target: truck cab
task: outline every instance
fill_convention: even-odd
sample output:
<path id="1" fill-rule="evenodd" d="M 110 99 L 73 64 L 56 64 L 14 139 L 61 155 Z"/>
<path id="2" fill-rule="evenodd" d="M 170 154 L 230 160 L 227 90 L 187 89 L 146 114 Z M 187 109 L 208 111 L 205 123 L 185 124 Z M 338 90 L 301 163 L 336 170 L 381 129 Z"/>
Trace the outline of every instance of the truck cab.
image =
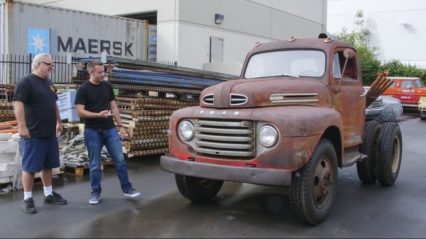
<path id="1" fill-rule="evenodd" d="M 393 81 L 392 85 L 382 94 L 388 95 L 393 97 L 399 99 L 404 107 L 416 107 L 421 97 L 426 97 L 426 87 L 420 78 L 414 77 L 398 77 L 396 76 L 387 78 Z"/>
<path id="2" fill-rule="evenodd" d="M 282 41 L 260 44 L 248 53 L 239 79 L 225 82 L 207 88 L 201 93 L 199 106 L 182 109 L 174 112 L 170 119 L 168 135 L 169 139 L 169 154 L 161 156 L 161 165 L 163 169 L 175 174 L 177 186 L 182 195 L 194 202 L 205 202 L 212 199 L 219 191 L 224 181 L 231 181 L 264 185 L 290 187 L 290 202 L 298 217 L 312 225 L 318 224 L 324 220 L 329 211 L 335 196 L 338 168 L 359 164 L 361 177 L 369 182 L 377 179 L 373 172 L 376 168 L 371 148 L 375 148 L 379 134 L 377 122 L 372 126 L 367 126 L 375 130 L 372 136 L 366 133 L 365 109 L 366 105 L 366 95 L 363 88 L 359 60 L 353 47 L 345 43 L 326 38 L 312 39 L 298 39 L 292 38 L 287 41 Z M 368 149 L 361 149 L 366 140 L 366 134 L 369 138 Z M 399 159 L 396 167 L 399 172 Z"/>

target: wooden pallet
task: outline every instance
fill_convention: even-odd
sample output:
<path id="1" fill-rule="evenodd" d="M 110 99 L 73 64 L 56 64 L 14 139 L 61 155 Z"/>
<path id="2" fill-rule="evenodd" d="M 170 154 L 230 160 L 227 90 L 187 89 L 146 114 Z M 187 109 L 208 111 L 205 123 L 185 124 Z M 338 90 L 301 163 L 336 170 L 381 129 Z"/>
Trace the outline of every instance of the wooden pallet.
<path id="1" fill-rule="evenodd" d="M 78 167 L 65 166 L 64 170 L 65 172 L 66 173 L 73 174 L 73 175 L 81 177 L 81 176 L 88 175 L 89 173 L 89 167 L 77 166 Z"/>
<path id="2" fill-rule="evenodd" d="M 65 166 L 64 170 L 65 172 L 66 173 L 73 174 L 73 175 L 81 177 L 82 176 L 89 175 L 90 171 L 88 166 Z M 103 171 L 105 166 L 112 166 L 112 162 L 101 163 L 101 171 Z"/>

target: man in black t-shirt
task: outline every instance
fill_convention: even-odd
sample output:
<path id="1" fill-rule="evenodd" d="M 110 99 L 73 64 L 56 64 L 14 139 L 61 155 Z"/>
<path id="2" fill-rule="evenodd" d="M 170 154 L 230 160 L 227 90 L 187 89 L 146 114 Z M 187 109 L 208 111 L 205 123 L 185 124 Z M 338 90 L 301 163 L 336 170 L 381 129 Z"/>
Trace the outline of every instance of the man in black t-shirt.
<path id="1" fill-rule="evenodd" d="M 132 186 L 128 178 L 127 165 L 124 158 L 120 135 L 126 136 L 126 132 L 121 123 L 120 113 L 116 104 L 112 85 L 108 82 L 103 80 L 104 76 L 104 68 L 102 62 L 89 62 L 87 68 L 90 75 L 90 79 L 82 84 L 78 89 L 75 101 L 76 109 L 80 117 L 84 119 L 85 127 L 84 134 L 85 142 L 89 156 L 90 177 L 92 193 L 89 199 L 89 203 L 94 205 L 99 203 L 102 189 L 101 186 L 101 150 L 105 145 L 113 161 L 121 186 L 124 196 L 129 197 L 136 197 L 140 195 Z M 119 128 L 119 134 L 114 126 L 113 117 Z"/>
<path id="2" fill-rule="evenodd" d="M 44 202 L 49 204 L 64 205 L 68 202 L 52 189 L 52 169 L 60 166 L 58 143 L 56 136 L 58 136 L 62 130 L 62 124 L 58 108 L 56 102 L 57 98 L 55 89 L 49 79 L 49 75 L 53 68 L 52 58 L 48 53 L 43 53 L 35 56 L 32 62 L 32 73 L 19 81 L 16 87 L 14 95 L 14 110 L 18 125 L 18 133 L 21 138 L 20 142 L 22 157 L 22 180 L 24 192 L 24 198 L 21 209 L 26 213 L 37 213 L 32 196 L 32 190 L 35 173 L 41 171 L 41 176 L 45 197 Z"/>

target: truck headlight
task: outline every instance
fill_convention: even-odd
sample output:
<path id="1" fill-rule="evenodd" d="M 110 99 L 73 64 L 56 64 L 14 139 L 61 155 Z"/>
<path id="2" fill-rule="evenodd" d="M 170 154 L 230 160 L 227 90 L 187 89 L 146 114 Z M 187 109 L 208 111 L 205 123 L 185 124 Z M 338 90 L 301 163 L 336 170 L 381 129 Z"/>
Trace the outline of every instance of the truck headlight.
<path id="1" fill-rule="evenodd" d="M 180 122 L 178 126 L 178 131 L 180 138 L 186 141 L 187 141 L 191 140 L 194 136 L 194 127 L 192 123 L 189 121 L 185 120 L 181 122 Z"/>
<path id="2" fill-rule="evenodd" d="M 259 143 L 265 147 L 269 147 L 267 148 L 274 146 L 277 141 L 278 137 L 278 133 L 276 129 L 273 127 L 269 125 L 264 125 L 260 127 L 258 135 L 258 139 Z"/>

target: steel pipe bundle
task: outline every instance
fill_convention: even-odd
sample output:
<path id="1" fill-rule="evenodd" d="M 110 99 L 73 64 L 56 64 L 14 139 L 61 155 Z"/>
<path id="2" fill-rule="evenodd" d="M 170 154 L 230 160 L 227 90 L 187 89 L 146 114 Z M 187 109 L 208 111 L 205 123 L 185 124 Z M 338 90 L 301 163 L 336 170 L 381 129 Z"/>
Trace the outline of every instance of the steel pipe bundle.
<path id="1" fill-rule="evenodd" d="M 119 108 L 123 126 L 125 127 L 129 134 L 127 139 L 122 142 L 128 157 L 141 156 L 166 153 L 168 150 L 167 134 L 169 118 L 173 111 L 182 108 L 197 105 L 199 101 L 184 101 L 172 99 L 154 98 L 139 97 L 135 98 L 125 97 L 117 97 L 116 99 L 118 108 Z"/>
<path id="2" fill-rule="evenodd" d="M 134 61 L 108 57 L 107 62 L 104 66 L 108 76 L 108 80 L 117 91 L 116 101 L 120 111 L 122 124 L 128 131 L 129 137 L 122 141 L 126 153 L 128 157 L 149 155 L 156 154 L 162 154 L 168 151 L 167 133 L 169 120 L 172 113 L 176 110 L 186 107 L 198 105 L 198 99 L 201 91 L 208 87 L 230 79 L 235 79 L 235 76 L 181 67 L 174 65 L 168 65 L 149 62 Z M 94 59 L 82 59 L 77 59 L 81 66 L 77 72 L 77 77 L 73 79 L 75 84 L 80 84 L 90 77 L 84 67 L 87 62 Z"/>
<path id="3" fill-rule="evenodd" d="M 385 77 L 389 74 L 386 72 L 381 72 L 377 74 L 377 78 L 372 83 L 369 90 L 366 95 L 366 107 L 367 107 L 373 103 L 383 92 L 391 86 L 392 82 L 393 81 Z"/>
<path id="4" fill-rule="evenodd" d="M 136 70 L 123 69 L 117 68 L 113 68 L 109 76 L 109 80 L 113 83 L 128 84 L 140 85 L 163 86 L 180 88 L 197 89 L 201 90 L 205 88 L 222 82 L 221 80 L 212 79 L 183 75 L 176 74 L 163 72 L 159 72 Z"/>

